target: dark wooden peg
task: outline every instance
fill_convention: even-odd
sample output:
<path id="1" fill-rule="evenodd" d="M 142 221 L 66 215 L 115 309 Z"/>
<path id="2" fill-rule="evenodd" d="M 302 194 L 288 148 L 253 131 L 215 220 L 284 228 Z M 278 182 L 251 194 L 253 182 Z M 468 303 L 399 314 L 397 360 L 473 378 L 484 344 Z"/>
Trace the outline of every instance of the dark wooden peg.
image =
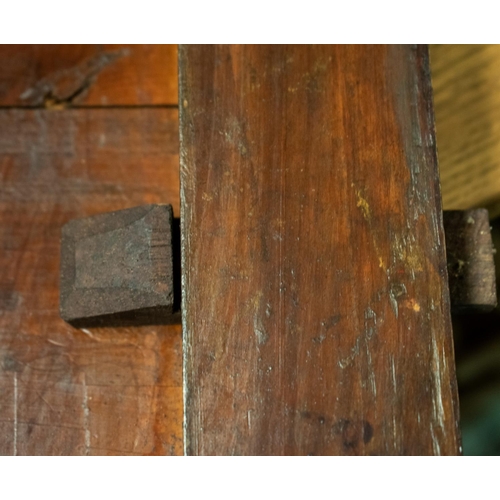
<path id="1" fill-rule="evenodd" d="M 496 307 L 497 301 L 494 256 L 494 252 L 491 235 L 488 211 L 484 209 L 473 209 L 461 211 L 443 211 L 448 272 L 452 313 L 490 311 Z"/>
<path id="2" fill-rule="evenodd" d="M 165 324 L 179 322 L 180 299 L 177 289 L 175 268 L 179 267 L 177 246 L 178 232 L 170 205 L 147 205 L 70 221 L 62 229 L 61 260 L 60 314 L 63 319 L 77 327 L 146 325 L 151 324 Z"/>

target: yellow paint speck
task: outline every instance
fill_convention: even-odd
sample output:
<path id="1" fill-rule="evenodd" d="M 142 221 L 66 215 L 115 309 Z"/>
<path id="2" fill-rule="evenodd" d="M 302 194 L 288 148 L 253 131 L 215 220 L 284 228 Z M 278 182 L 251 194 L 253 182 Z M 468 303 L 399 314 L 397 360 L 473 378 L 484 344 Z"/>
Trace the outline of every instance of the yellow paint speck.
<path id="1" fill-rule="evenodd" d="M 420 312 L 421 308 L 418 302 L 415 301 L 415 299 L 410 299 L 412 300 L 405 301 L 405 305 L 408 309 L 412 309 L 415 312 Z"/>
<path id="2" fill-rule="evenodd" d="M 370 208 L 368 202 L 361 195 L 360 191 L 357 191 L 356 194 L 358 199 L 357 203 L 357 207 L 362 209 L 363 215 L 366 220 L 370 220 Z"/>

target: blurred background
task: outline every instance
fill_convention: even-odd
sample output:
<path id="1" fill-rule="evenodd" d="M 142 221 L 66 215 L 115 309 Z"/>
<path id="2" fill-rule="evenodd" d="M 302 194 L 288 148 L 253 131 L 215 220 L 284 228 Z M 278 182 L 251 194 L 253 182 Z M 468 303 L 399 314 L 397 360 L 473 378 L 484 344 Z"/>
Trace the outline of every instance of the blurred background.
<path id="1" fill-rule="evenodd" d="M 461 209 L 485 207 L 489 209 L 494 247 L 500 250 L 500 45 L 430 45 L 431 70 L 434 95 L 438 156 L 444 209 Z M 469 316 L 453 316 L 453 322 L 460 402 L 463 449 L 465 455 L 500 455 L 500 316 L 497 308 L 494 312 Z M 500 256 L 497 252 L 495 259 L 498 286 L 499 280 Z"/>

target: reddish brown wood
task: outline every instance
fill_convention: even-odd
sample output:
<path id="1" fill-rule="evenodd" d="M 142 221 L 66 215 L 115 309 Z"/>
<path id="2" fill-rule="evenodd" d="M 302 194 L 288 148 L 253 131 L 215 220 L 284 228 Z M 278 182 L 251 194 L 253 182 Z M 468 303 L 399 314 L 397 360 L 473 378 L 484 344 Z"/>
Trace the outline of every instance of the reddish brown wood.
<path id="1" fill-rule="evenodd" d="M 444 244 L 427 50 L 408 46 L 185 46 L 180 49 L 181 159 L 183 258 L 183 302 L 185 401 L 185 449 L 188 454 L 453 454 L 459 453 L 458 409 Z"/>
<path id="2" fill-rule="evenodd" d="M 177 47 L 173 45 L 3 45 L 0 51 L 0 106 L 44 106 L 53 107 L 76 106 L 141 105 L 177 105 Z"/>
<path id="3" fill-rule="evenodd" d="M 181 327 L 176 325 L 133 328 L 74 329 L 59 317 L 59 264 L 61 227 L 70 220 L 143 204 L 172 203 L 176 216 L 179 212 L 178 134 L 177 111 L 166 109 L 81 109 L 77 110 L 0 110 L 0 454 L 35 455 L 182 454 L 182 414 Z"/>

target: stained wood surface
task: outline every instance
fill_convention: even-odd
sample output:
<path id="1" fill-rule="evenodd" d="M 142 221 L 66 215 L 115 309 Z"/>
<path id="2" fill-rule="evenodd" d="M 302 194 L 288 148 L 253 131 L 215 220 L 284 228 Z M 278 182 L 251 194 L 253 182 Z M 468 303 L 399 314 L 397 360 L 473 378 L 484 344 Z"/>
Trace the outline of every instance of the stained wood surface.
<path id="1" fill-rule="evenodd" d="M 477 207 L 488 207 L 492 218 L 500 216 L 500 45 L 431 45 L 430 50 L 436 121 L 437 140 L 444 209 L 462 210 Z"/>
<path id="2" fill-rule="evenodd" d="M 183 240 L 183 305 L 185 408 L 185 451 L 192 454 L 459 454 L 458 410 L 431 95 L 427 49 L 407 46 L 298 46 L 183 46 L 180 50 L 181 157 L 181 217 Z"/>
<path id="3" fill-rule="evenodd" d="M 177 105 L 177 47 L 173 45 L 3 45 L 0 51 L 0 106 L 33 106 L 62 107 L 66 106 L 149 105 Z"/>
<path id="4" fill-rule="evenodd" d="M 172 203 L 176 217 L 179 212 L 178 133 L 177 109 L 130 109 L 0 110 L 0 454 L 35 455 L 182 454 L 182 347 L 180 326 L 77 330 L 65 323 L 59 316 L 59 264 L 61 227 L 71 219 L 151 203 Z"/>

